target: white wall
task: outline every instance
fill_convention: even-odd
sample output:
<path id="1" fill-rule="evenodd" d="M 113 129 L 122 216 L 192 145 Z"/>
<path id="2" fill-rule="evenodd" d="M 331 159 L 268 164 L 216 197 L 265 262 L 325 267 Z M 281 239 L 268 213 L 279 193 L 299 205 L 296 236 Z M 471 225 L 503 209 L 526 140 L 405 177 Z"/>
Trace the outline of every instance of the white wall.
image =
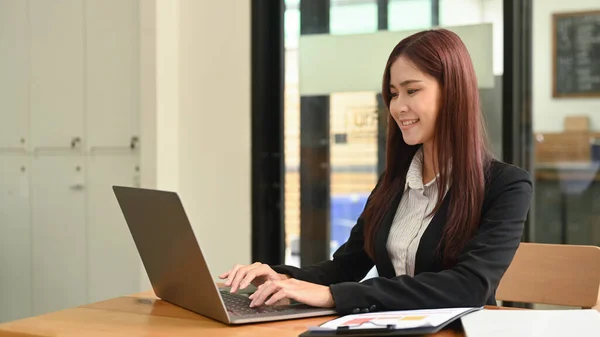
<path id="1" fill-rule="evenodd" d="M 483 12 L 483 22 L 491 22 L 493 25 L 493 52 L 494 58 L 493 63 L 494 75 L 503 75 L 503 61 L 504 43 L 503 20 L 504 16 L 503 7 L 503 0 L 482 0 Z"/>
<path id="2" fill-rule="evenodd" d="M 440 7 L 439 20 L 441 26 L 449 26 L 481 23 L 483 18 L 483 7 L 482 2 L 485 0 L 440 0 Z"/>
<path id="3" fill-rule="evenodd" d="M 600 10 L 600 4 L 599 0 L 573 0 L 569 1 L 559 0 L 535 0 L 533 6 L 533 57 L 532 61 L 533 67 L 533 127 L 535 132 L 559 132 L 563 131 L 564 116 L 575 115 L 587 115 L 590 119 L 590 129 L 600 131 L 600 98 L 562 98 L 558 99 L 552 97 L 552 14 L 562 12 L 593 10 Z"/>
<path id="4" fill-rule="evenodd" d="M 494 75 L 503 75 L 503 0 L 440 0 L 440 26 L 454 26 L 484 23 L 492 23 L 493 27 L 493 69 Z"/>
<path id="5" fill-rule="evenodd" d="M 157 185 L 157 139 L 156 135 L 157 131 L 157 105 L 156 101 L 157 91 L 157 65 L 156 60 L 157 36 L 156 32 L 157 2 L 162 0 L 145 0 L 139 2 L 140 46 L 140 70 L 139 74 L 140 90 L 140 134 L 141 140 L 140 157 L 141 175 L 140 184 L 144 187 L 155 188 Z M 142 289 L 146 289 L 148 284 L 144 283 Z"/>
<path id="6" fill-rule="evenodd" d="M 147 106 L 148 110 L 143 110 L 142 130 L 146 130 L 146 145 L 155 143 L 155 147 L 142 152 L 142 184 L 147 187 L 178 191 L 185 207 L 200 245 L 214 277 L 238 263 L 249 263 L 251 254 L 250 133 L 250 0 L 232 0 L 210 1 L 182 0 L 153 0 L 143 3 L 141 11 L 142 37 L 142 106 Z M 148 289 L 148 281 L 142 281 L 142 288 Z"/>
<path id="7" fill-rule="evenodd" d="M 391 48 L 402 39 L 416 33 L 421 30 L 405 31 L 381 31 L 373 33 L 369 33 L 346 35 L 332 35 L 322 34 L 301 36 L 299 40 L 299 90 L 301 95 L 313 95 L 328 94 L 334 92 L 349 92 L 372 91 L 377 92 L 381 86 L 381 70 L 389 55 Z M 485 23 L 462 26 L 452 26 L 446 27 L 460 36 L 471 56 L 479 88 L 490 88 L 494 87 L 493 64 L 493 24 Z M 358 50 L 355 46 L 362 46 Z M 348 55 L 340 58 L 339 55 Z"/>
<path id="8" fill-rule="evenodd" d="M 179 141 L 180 156 L 179 179 L 180 191 L 201 247 L 206 256 L 213 275 L 217 275 L 229 269 L 236 263 L 250 263 L 251 246 L 250 227 L 251 222 L 250 161 L 251 140 L 250 99 L 250 47 L 251 31 L 250 0 L 230 0 L 210 1 L 180 0 L 180 47 L 179 51 L 180 67 L 179 86 L 180 90 Z"/>
<path id="9" fill-rule="evenodd" d="M 178 190 L 179 178 L 179 137 L 179 22 L 179 1 L 167 0 L 158 0 L 156 10 L 156 74 L 157 78 L 156 85 L 156 121 L 158 126 L 156 130 L 157 146 L 156 150 L 160 157 L 157 163 L 157 188 L 167 190 Z"/>

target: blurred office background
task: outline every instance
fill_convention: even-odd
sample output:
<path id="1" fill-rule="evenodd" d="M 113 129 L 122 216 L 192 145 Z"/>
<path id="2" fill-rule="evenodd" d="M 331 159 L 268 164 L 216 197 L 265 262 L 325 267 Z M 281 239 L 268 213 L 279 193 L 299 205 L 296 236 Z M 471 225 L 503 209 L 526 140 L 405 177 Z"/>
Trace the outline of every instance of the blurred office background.
<path id="1" fill-rule="evenodd" d="M 416 31 L 441 26 L 457 32 L 466 43 L 475 64 L 484 113 L 495 155 L 530 171 L 535 182 L 535 195 L 523 240 L 548 243 L 600 245 L 600 116 L 600 6 L 596 0 L 255 0 L 0 0 L 0 323 L 149 289 L 147 277 L 110 186 L 123 185 L 178 191 L 214 277 L 235 264 L 256 261 L 305 265 L 325 259 L 345 241 L 382 169 L 386 121 L 379 93 L 383 69 L 389 52 L 398 41 Z"/>

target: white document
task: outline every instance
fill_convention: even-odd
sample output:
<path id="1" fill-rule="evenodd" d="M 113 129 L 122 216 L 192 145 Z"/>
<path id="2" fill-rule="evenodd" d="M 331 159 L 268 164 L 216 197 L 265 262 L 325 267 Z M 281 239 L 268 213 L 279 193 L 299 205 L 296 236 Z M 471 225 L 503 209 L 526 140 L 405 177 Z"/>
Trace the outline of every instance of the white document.
<path id="1" fill-rule="evenodd" d="M 461 318 L 465 333 L 467 337 L 552 337 L 577 336 L 600 336 L 600 312 L 592 309 L 584 310 L 572 309 L 574 310 L 482 310 L 471 313 Z"/>
<path id="2" fill-rule="evenodd" d="M 309 329 L 313 331 L 324 330 L 335 330 L 340 327 L 345 327 L 348 329 L 383 329 L 393 327 L 393 329 L 407 329 L 427 327 L 435 327 L 440 326 L 460 316 L 469 311 L 478 310 L 481 308 L 452 308 L 450 309 L 412 310 L 404 311 L 392 311 L 349 315 L 334 319 L 323 324 L 318 327 L 313 327 Z"/>

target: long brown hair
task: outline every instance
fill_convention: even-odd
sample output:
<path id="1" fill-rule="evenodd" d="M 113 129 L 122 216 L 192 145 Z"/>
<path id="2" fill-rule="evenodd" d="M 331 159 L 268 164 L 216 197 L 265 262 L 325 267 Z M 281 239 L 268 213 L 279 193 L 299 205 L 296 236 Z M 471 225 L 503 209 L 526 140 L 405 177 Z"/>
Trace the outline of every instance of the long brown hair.
<path id="1" fill-rule="evenodd" d="M 440 190 L 434 212 L 438 211 L 444 199 L 446 185 L 450 182 L 452 186 L 448 191 L 449 203 L 447 219 L 438 249 L 446 266 L 452 266 L 467 242 L 473 235 L 479 224 L 484 195 L 485 177 L 488 165 L 492 157 L 488 149 L 481 113 L 477 80 L 471 59 L 465 46 L 459 37 L 453 32 L 441 28 L 417 33 L 400 41 L 392 51 L 386 65 L 383 78 L 382 95 L 388 111 L 390 103 L 390 66 L 401 56 L 413 63 L 419 70 L 432 76 L 438 81 L 441 90 L 440 107 L 435 127 L 433 144 L 439 169 L 439 176 L 437 183 Z M 404 189 L 407 172 L 413 157 L 421 145 L 409 145 L 404 142 L 401 132 L 392 117 L 388 114 L 387 146 L 386 155 L 386 170 L 378 186 L 373 193 L 363 214 L 365 225 L 365 250 L 374 259 L 375 234 L 394 197 Z"/>

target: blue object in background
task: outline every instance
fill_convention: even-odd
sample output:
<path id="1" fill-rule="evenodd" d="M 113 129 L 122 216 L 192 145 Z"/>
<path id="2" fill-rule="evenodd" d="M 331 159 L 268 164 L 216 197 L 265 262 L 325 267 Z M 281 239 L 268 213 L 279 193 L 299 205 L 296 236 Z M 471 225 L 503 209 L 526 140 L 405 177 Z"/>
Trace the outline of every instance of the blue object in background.
<path id="1" fill-rule="evenodd" d="M 332 255 L 338 247 L 346 242 L 350 234 L 351 230 L 356 223 L 358 218 L 363 210 L 369 195 L 369 193 L 352 193 L 354 194 L 334 195 L 331 196 L 330 205 L 330 222 L 331 226 L 330 239 L 330 249 Z"/>
<path id="2" fill-rule="evenodd" d="M 600 141 L 596 139 L 595 138 L 591 145 L 591 161 L 594 162 L 600 162 Z"/>

